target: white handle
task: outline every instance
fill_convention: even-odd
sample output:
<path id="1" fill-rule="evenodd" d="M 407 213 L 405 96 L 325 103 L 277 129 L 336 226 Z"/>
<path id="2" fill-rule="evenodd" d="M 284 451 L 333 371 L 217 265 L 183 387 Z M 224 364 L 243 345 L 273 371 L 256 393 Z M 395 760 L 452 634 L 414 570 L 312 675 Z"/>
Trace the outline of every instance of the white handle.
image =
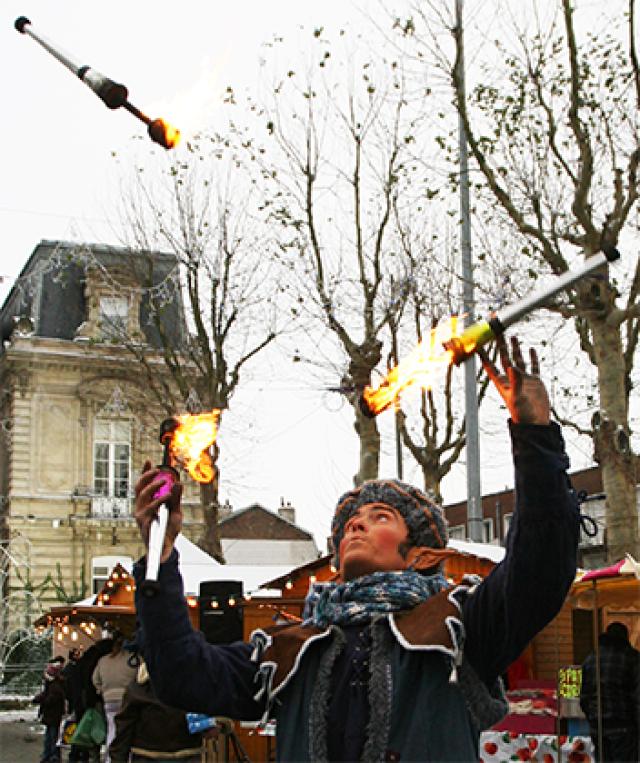
<path id="1" fill-rule="evenodd" d="M 169 513 L 167 506 L 163 504 L 159 507 L 158 511 L 157 518 L 152 521 L 150 528 L 146 570 L 146 580 L 150 580 L 157 581 L 160 562 L 166 531 Z"/>

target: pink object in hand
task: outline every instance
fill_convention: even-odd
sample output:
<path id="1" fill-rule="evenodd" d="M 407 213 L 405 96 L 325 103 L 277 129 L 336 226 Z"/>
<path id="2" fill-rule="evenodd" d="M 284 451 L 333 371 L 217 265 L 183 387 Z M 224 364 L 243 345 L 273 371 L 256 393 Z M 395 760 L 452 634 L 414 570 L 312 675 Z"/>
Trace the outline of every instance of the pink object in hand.
<path id="1" fill-rule="evenodd" d="M 163 471 L 158 475 L 158 479 L 162 479 L 163 483 L 153 495 L 153 499 L 156 499 L 168 496 L 170 493 L 174 483 L 176 482 L 176 477 L 171 471 Z"/>

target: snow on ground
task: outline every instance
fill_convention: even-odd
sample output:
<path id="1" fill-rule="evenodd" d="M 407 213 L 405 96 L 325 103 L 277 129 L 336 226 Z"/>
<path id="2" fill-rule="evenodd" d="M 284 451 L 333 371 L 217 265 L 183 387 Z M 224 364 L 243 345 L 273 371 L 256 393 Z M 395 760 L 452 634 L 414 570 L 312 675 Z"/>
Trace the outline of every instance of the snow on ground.
<path id="1" fill-rule="evenodd" d="M 0 711 L 0 723 L 13 722 L 22 720 L 26 722 L 35 723 L 37 718 L 37 709 L 35 706 L 32 708 L 28 708 L 20 710 L 10 710 Z"/>

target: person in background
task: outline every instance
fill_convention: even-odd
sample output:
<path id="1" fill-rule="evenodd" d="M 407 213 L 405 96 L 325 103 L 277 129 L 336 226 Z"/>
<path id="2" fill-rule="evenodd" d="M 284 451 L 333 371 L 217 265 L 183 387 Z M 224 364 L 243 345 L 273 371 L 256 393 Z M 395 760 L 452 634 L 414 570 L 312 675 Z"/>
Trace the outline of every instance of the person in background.
<path id="1" fill-rule="evenodd" d="M 74 648 L 69 651 L 68 659 L 66 664 L 62 671 L 62 676 L 64 683 L 65 694 L 68 705 L 68 711 L 72 716 L 73 721 L 77 724 L 81 719 L 84 712 L 82 666 L 80 662 L 82 653 L 80 649 Z M 88 760 L 88 751 L 75 745 L 70 746 L 69 763 L 80 763 Z"/>
<path id="2" fill-rule="evenodd" d="M 583 663 L 580 705 L 589 723 L 591 737 L 595 746 L 597 760 L 609 763 L 616 763 L 640 760 L 640 739 L 639 735 L 640 713 L 640 653 L 630 645 L 627 626 L 619 622 L 612 622 L 599 637 L 599 658 L 602 729 L 602 750 L 599 749 L 598 728 L 598 702 L 596 653 L 590 654 Z"/>
<path id="3" fill-rule="evenodd" d="M 160 702 L 154 693 L 145 662 L 140 662 L 136 679 L 130 683 L 125 692 L 121 709 L 115 718 L 116 734 L 109 748 L 109 753 L 112 763 L 147 763 L 152 760 L 156 763 L 164 763 L 178 759 L 183 763 L 201 763 L 202 735 L 189 733 L 185 712 L 168 706 Z"/>
<path id="4" fill-rule="evenodd" d="M 131 654 L 123 649 L 124 637 L 117 632 L 114 636 L 111 652 L 99 659 L 93 672 L 92 681 L 98 694 L 102 697 L 107 725 L 107 735 L 106 742 L 107 752 L 104 763 L 110 763 L 108 750 L 115 734 L 115 716 L 120 710 L 125 690 L 128 685 L 135 676 L 137 668 L 133 663 Z"/>
<path id="5" fill-rule="evenodd" d="M 61 722 L 65 711 L 65 700 L 64 683 L 62 677 L 62 663 L 58 661 L 47 663 L 44 673 L 44 688 L 32 701 L 39 705 L 38 717 L 45 726 L 43 752 L 39 763 L 60 763 L 60 751 L 57 744 Z"/>
<path id="6" fill-rule="evenodd" d="M 80 695 L 76 710 L 77 716 L 80 720 L 88 708 L 94 708 L 104 714 L 103 702 L 94 685 L 92 679 L 93 673 L 100 658 L 110 653 L 113 646 L 113 638 L 105 638 L 90 646 L 83 654 L 78 662 L 80 689 Z M 75 758 L 70 758 L 70 763 L 76 763 L 76 761 L 90 761 L 94 763 L 100 763 L 100 747 L 96 745 L 93 749 L 82 748 L 72 744 Z"/>

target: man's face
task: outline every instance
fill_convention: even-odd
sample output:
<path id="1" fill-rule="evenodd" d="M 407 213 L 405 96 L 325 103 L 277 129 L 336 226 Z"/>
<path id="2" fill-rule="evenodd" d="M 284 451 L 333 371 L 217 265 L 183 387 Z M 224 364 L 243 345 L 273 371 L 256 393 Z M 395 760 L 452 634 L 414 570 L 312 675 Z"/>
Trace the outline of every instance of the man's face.
<path id="1" fill-rule="evenodd" d="M 401 545 L 408 541 L 408 530 L 404 520 L 397 510 L 380 503 L 361 505 L 345 525 L 344 535 L 339 547 L 340 573 L 343 580 L 349 580 L 378 571 L 393 571 L 406 569 L 408 565 L 400 550 Z"/>

